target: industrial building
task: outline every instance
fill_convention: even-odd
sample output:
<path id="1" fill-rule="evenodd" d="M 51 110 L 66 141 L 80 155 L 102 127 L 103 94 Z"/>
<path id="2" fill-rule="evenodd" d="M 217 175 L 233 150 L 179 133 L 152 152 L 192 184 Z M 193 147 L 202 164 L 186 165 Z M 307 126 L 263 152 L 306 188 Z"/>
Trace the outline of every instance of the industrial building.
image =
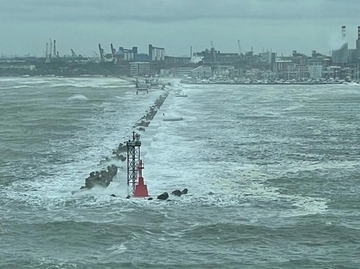
<path id="1" fill-rule="evenodd" d="M 205 50 L 200 52 L 196 52 L 192 55 L 195 57 L 201 57 L 203 62 L 203 63 L 210 64 L 233 64 L 233 63 L 238 61 L 241 59 L 241 55 L 238 53 L 223 53 L 219 51 L 215 50 L 216 49 L 212 47 L 209 51 L 209 49 L 205 49 Z"/>
<path id="2" fill-rule="evenodd" d="M 126 49 L 122 47 L 119 47 L 119 50 L 115 53 L 116 57 L 118 60 L 129 61 L 134 61 L 138 52 L 138 48 L 136 47 L 131 48 L 133 49 Z"/>
<path id="3" fill-rule="evenodd" d="M 348 56 L 349 60 L 349 64 L 354 65 L 359 65 L 360 63 L 360 26 L 358 26 L 358 30 L 357 35 L 358 37 L 356 41 L 356 48 L 354 49 L 349 49 L 349 54 Z"/>
<path id="4" fill-rule="evenodd" d="M 295 50 L 288 56 L 278 55 L 270 50 L 258 53 L 254 52 L 252 46 L 250 51 L 242 53 L 239 40 L 238 39 L 239 52 L 223 52 L 216 50 L 211 41 L 211 48 L 193 53 L 191 45 L 189 56 L 178 57 L 165 55 L 165 48 L 148 44 L 148 53 L 139 53 L 138 47 L 125 48 L 120 46 L 117 51 L 111 43 L 109 47 L 110 51 L 106 52 L 102 46 L 98 43 L 98 51 L 94 53 L 97 57 L 87 57 L 77 53 L 71 48 L 71 55 L 59 56 L 56 40 L 50 40 L 46 44 L 46 50 L 45 57 L 24 58 L 22 63 L 6 62 L 0 64 L 0 70 L 3 75 L 19 74 L 24 75 L 46 75 L 75 76 L 100 74 L 105 76 L 112 75 L 129 75 L 136 76 L 162 74 L 177 77 L 192 76 L 201 78 L 218 77 L 234 80 L 242 79 L 247 80 L 319 80 L 325 78 L 343 79 L 350 80 L 349 78 L 360 79 L 360 25 L 357 29 L 357 37 L 355 48 L 351 48 L 346 39 L 346 26 L 341 26 L 342 45 L 328 56 L 313 51 L 310 56 L 300 53 Z"/>
<path id="5" fill-rule="evenodd" d="M 130 62 L 130 75 L 133 76 L 145 76 L 150 75 L 150 63 L 148 62 Z"/>
<path id="6" fill-rule="evenodd" d="M 348 57 L 349 55 L 348 44 L 346 40 L 346 26 L 342 26 L 341 31 L 342 29 L 342 40 L 343 44 L 342 45 L 339 49 L 332 51 L 332 60 L 333 64 L 343 65 L 347 64 L 349 60 Z"/>
<path id="7" fill-rule="evenodd" d="M 359 64 L 360 62 L 360 26 L 358 26 L 358 37 L 356 41 L 356 45 L 355 49 L 349 49 L 348 43 L 346 40 L 346 26 L 342 26 L 342 37 L 343 45 L 337 50 L 332 51 L 332 63 L 336 65 L 344 66 L 350 64 Z"/>
<path id="8" fill-rule="evenodd" d="M 165 59 L 165 50 L 164 48 L 156 47 L 152 46 L 152 44 L 149 44 L 149 60 L 152 61 L 164 61 Z"/>

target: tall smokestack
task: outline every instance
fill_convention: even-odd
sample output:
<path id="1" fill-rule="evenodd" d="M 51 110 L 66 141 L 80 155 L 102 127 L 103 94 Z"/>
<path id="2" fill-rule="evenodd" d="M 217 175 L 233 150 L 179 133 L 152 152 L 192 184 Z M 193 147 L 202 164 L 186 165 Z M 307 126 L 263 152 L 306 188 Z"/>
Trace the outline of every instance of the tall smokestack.
<path id="1" fill-rule="evenodd" d="M 53 53 L 54 57 L 57 57 L 56 52 L 56 40 L 54 40 L 53 43 Z"/>
<path id="2" fill-rule="evenodd" d="M 346 39 L 346 26 L 342 26 L 342 40 L 345 41 Z"/>
<path id="3" fill-rule="evenodd" d="M 356 41 L 356 49 L 359 50 L 360 50 L 360 26 L 358 26 L 358 39 Z"/>

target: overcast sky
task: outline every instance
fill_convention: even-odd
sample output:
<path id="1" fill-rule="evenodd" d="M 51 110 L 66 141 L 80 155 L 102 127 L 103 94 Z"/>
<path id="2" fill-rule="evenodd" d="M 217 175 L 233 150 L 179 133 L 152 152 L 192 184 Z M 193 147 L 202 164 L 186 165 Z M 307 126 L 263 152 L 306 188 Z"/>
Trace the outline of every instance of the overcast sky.
<path id="1" fill-rule="evenodd" d="M 166 55 L 177 56 L 189 55 L 191 45 L 194 52 L 210 48 L 211 40 L 216 49 L 225 52 L 239 52 L 238 41 L 239 39 L 242 52 L 249 51 L 252 47 L 255 52 L 270 50 L 279 54 L 290 55 L 293 49 L 309 55 L 313 49 L 326 54 L 341 45 L 341 25 L 347 26 L 347 37 L 350 48 L 355 48 L 355 41 L 357 37 L 357 27 L 360 23 L 360 0 L 215 0 L 48 0 L 0 0 L 0 55 L 23 55 L 28 54 L 41 56 L 45 53 L 46 43 L 49 39 L 56 40 L 60 55 L 70 54 L 71 47 L 76 53 L 91 56 L 98 51 L 98 43 L 101 43 L 106 52 L 110 52 L 110 42 L 117 48 L 121 46 L 127 48 L 138 46 L 140 52 L 148 53 L 148 44 L 165 48 Z"/>

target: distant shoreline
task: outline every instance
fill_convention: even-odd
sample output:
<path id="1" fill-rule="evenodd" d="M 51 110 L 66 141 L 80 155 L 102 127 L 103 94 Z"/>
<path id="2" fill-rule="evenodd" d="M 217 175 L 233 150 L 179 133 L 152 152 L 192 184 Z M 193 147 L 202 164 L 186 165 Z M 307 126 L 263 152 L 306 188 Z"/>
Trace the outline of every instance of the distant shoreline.
<path id="1" fill-rule="evenodd" d="M 120 78 L 126 80 L 133 79 L 133 77 L 128 77 L 120 75 L 119 76 L 115 75 L 82 75 L 72 76 L 54 75 L 0 75 L 0 78 L 43 78 Z"/>
<path id="2" fill-rule="evenodd" d="M 299 82 L 279 83 L 244 83 L 238 82 L 234 83 L 226 82 L 214 82 L 206 83 L 208 82 L 203 83 L 199 83 L 193 82 L 195 83 L 187 82 L 180 82 L 181 84 L 192 85 L 254 85 L 263 86 L 270 85 L 274 85 L 278 86 L 279 85 L 283 86 L 290 85 L 337 85 L 342 84 L 346 85 L 348 83 L 341 82 L 325 83 L 327 82 L 321 83 L 317 83 L 313 82 L 309 83 L 303 82 L 305 83 Z"/>

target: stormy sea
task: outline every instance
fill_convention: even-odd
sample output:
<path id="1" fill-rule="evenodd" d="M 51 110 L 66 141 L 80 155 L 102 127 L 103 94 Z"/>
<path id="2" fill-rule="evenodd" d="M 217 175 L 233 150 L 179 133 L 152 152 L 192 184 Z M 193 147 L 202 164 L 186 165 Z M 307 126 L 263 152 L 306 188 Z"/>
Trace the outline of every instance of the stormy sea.
<path id="1" fill-rule="evenodd" d="M 174 79 L 165 89 L 154 89 L 136 94 L 133 84 L 118 78 L 29 78 L 0 78 L 0 268 L 80 268 L 246 268 L 250 269 L 315 268 L 360 268 L 360 85 L 257 85 L 183 85 Z M 143 177 L 154 200 L 127 198 L 126 163 L 114 158 L 113 153 L 120 143 L 130 139 L 134 130 L 140 134 L 142 158 L 144 162 Z M 96 187 L 89 190 L 80 190 L 90 172 L 103 169 L 112 164 L 118 165 L 118 173 L 107 188 Z M 166 93 L 167 98 L 145 130 L 138 130 L 135 126 L 159 97 Z M 171 195 L 168 201 L 155 199 L 160 193 L 188 188 L 188 193 L 179 197 Z"/>

